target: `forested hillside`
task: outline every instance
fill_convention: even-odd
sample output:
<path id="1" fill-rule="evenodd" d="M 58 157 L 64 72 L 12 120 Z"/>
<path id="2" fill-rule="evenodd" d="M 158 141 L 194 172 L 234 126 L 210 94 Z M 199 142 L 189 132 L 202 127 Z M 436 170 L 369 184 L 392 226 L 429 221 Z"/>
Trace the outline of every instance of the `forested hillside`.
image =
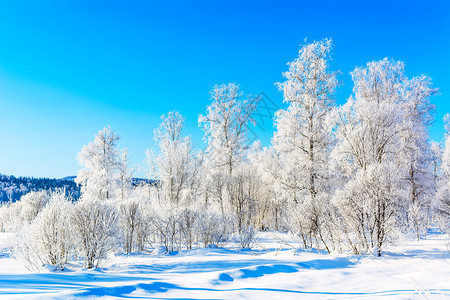
<path id="1" fill-rule="evenodd" d="M 31 191 L 52 190 L 61 188 L 65 189 L 67 194 L 72 196 L 74 199 L 78 199 L 80 195 L 80 188 L 71 177 L 66 177 L 61 179 L 45 178 L 21 177 L 17 177 L 10 175 L 4 175 L 0 174 L 0 202 L 13 201 L 13 202 L 18 200 L 24 195 Z"/>
<path id="2" fill-rule="evenodd" d="M 65 189 L 67 195 L 71 196 L 72 200 L 78 200 L 80 196 L 80 186 L 74 182 L 76 176 L 68 176 L 60 179 L 50 178 L 21 177 L 17 177 L 10 175 L 4 175 L 0 174 L 0 202 L 12 201 L 13 202 L 19 200 L 24 195 L 31 191 L 53 190 L 60 189 Z M 147 183 L 151 184 L 155 181 L 139 178 L 132 178 L 131 183 L 134 187 L 142 183 Z"/>

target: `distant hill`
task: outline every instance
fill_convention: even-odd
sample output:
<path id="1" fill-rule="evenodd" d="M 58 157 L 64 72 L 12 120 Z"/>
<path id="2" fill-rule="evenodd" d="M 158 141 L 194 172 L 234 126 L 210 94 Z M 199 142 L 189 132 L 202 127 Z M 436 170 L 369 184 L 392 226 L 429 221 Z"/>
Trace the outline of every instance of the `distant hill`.
<path id="1" fill-rule="evenodd" d="M 74 181 L 77 176 L 68 176 L 60 179 L 48 178 L 22 177 L 17 177 L 10 175 L 4 175 L 0 174 L 0 202 L 9 201 L 15 201 L 19 200 L 21 196 L 31 191 L 48 190 L 53 190 L 59 188 L 65 188 L 67 193 L 71 195 L 76 201 L 80 196 L 80 188 Z M 144 183 L 155 184 L 154 180 L 138 178 L 133 178 L 131 183 L 135 186 Z"/>
<path id="2" fill-rule="evenodd" d="M 80 195 L 80 190 L 79 186 L 75 183 L 73 179 L 71 180 L 67 177 L 60 179 L 45 178 L 23 177 L 17 177 L 10 175 L 4 175 L 0 174 L 0 202 L 9 201 L 17 201 L 23 195 L 31 191 L 48 190 L 53 190 L 59 188 L 65 188 L 67 193 L 71 195 L 76 199 L 78 199 Z"/>
<path id="3" fill-rule="evenodd" d="M 157 181 L 148 179 L 140 178 L 132 178 L 131 181 L 132 185 L 135 186 L 136 186 L 142 183 L 154 184 Z M 65 177 L 60 179 L 60 180 L 73 181 L 75 180 L 76 176 L 69 176 Z"/>

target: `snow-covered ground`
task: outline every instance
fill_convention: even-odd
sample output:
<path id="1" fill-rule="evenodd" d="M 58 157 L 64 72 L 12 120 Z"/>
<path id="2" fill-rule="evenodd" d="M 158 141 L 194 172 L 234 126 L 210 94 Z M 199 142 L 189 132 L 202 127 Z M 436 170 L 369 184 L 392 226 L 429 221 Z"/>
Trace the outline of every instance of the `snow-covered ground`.
<path id="1" fill-rule="evenodd" d="M 450 240 L 447 236 L 436 233 L 429 235 L 426 240 L 400 242 L 397 246 L 387 250 L 381 258 L 370 256 L 332 255 L 294 250 L 289 244 L 296 246 L 287 235 L 269 232 L 260 234 L 258 242 L 253 250 L 241 251 L 228 249 L 198 249 L 180 252 L 176 255 L 152 254 L 120 255 L 110 257 L 101 270 L 82 270 L 77 266 L 69 266 L 69 271 L 32 273 L 27 271 L 21 264 L 9 256 L 7 250 L 10 234 L 0 233 L 0 298 L 24 299 L 33 298 L 40 299 L 74 297 L 138 298 L 229 299 L 245 298 L 258 299 L 365 299 L 378 298 L 401 299 L 450 299 Z"/>

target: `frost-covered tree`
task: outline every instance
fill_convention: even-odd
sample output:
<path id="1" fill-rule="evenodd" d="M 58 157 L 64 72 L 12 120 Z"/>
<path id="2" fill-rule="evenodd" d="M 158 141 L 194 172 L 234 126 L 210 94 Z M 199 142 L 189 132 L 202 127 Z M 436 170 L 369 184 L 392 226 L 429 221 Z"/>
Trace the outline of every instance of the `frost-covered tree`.
<path id="1" fill-rule="evenodd" d="M 252 218 L 255 209 L 258 196 L 259 180 L 254 175 L 249 164 L 247 163 L 241 165 L 241 169 L 228 179 L 226 186 L 226 194 L 229 199 L 230 203 L 229 203 L 235 218 L 238 233 L 241 235 L 245 232 L 253 231 L 253 222 Z"/>
<path id="2" fill-rule="evenodd" d="M 135 169 L 130 167 L 128 151 L 125 147 L 120 155 L 120 159 L 117 165 L 117 191 L 116 193 L 119 200 L 124 200 L 128 199 L 132 190 L 132 180 Z"/>
<path id="3" fill-rule="evenodd" d="M 256 175 L 261 182 L 261 187 L 258 206 L 262 210 L 259 214 L 257 223 L 264 229 L 270 228 L 284 231 L 288 229 L 293 229 L 293 225 L 287 217 L 287 212 L 292 211 L 295 204 L 295 193 L 292 192 L 296 190 L 294 181 L 291 181 L 292 184 L 286 184 L 285 178 L 280 176 L 286 175 L 281 171 L 280 156 L 273 148 L 273 146 L 260 149 L 254 148 L 249 157 L 253 168 L 255 168 Z"/>
<path id="4" fill-rule="evenodd" d="M 128 253 L 134 250 L 135 242 L 134 236 L 137 216 L 129 198 L 132 193 L 132 186 L 131 181 L 134 170 L 129 165 L 129 159 L 127 150 L 119 150 L 117 144 L 119 136 L 108 126 L 98 132 L 93 142 L 83 147 L 77 158 L 84 169 L 80 170 L 75 181 L 81 185 L 81 201 L 76 204 L 72 218 L 75 235 L 78 240 L 78 250 L 84 258 L 84 265 L 88 268 L 98 267 L 101 261 L 109 250 L 113 249 L 117 245 L 122 232 L 124 240 L 123 245 L 126 252 Z M 117 205 L 111 204 L 112 200 L 120 201 Z M 119 224 L 119 212 L 121 221 Z"/>
<path id="5" fill-rule="evenodd" d="M 207 177 L 205 193 L 206 203 L 217 203 L 222 213 L 222 227 L 228 226 L 226 214 L 232 213 L 236 229 L 240 234 L 243 229 L 245 215 L 244 213 L 251 200 L 245 188 L 249 183 L 245 174 L 243 163 L 245 159 L 246 145 L 248 141 L 248 125 L 254 122 L 252 116 L 261 98 L 253 95 L 244 96 L 238 85 L 231 83 L 226 85 L 217 85 L 210 91 L 212 103 L 207 108 L 207 114 L 199 116 L 198 122 L 204 133 L 204 140 L 207 144 L 204 163 L 207 168 L 204 173 Z M 227 231 L 226 227 L 222 229 L 223 233 Z"/>
<path id="6" fill-rule="evenodd" d="M 212 102 L 207 108 L 207 114 L 199 116 L 198 123 L 205 133 L 204 140 L 208 145 L 207 150 L 207 163 L 209 167 L 220 172 L 231 176 L 236 165 L 242 159 L 243 151 L 247 137 L 247 127 L 249 123 L 253 122 L 252 115 L 256 108 L 261 98 L 258 96 L 250 96 L 244 97 L 238 85 L 231 83 L 214 86 L 210 93 Z"/>
<path id="7" fill-rule="evenodd" d="M 163 200 L 173 204 L 179 205 L 185 198 L 187 194 L 187 190 L 195 179 L 193 173 L 191 172 L 195 170 L 195 156 L 193 150 L 193 146 L 190 137 L 181 136 L 184 123 L 184 118 L 177 112 L 170 112 L 166 115 L 161 115 L 162 124 L 154 131 L 155 140 L 158 150 L 156 153 L 147 151 L 147 162 L 149 170 L 153 170 L 154 178 L 158 180 L 159 193 Z"/>
<path id="8" fill-rule="evenodd" d="M 156 201 L 150 197 L 153 208 L 153 214 L 152 222 L 155 229 L 159 236 L 161 242 L 168 251 L 173 251 L 180 248 L 183 238 L 188 249 L 192 247 L 191 229 L 195 221 L 196 214 L 190 214 L 191 210 L 190 207 L 196 203 L 198 193 L 200 160 L 194 151 L 190 137 L 186 137 L 182 135 L 184 123 L 184 118 L 177 112 L 170 112 L 166 115 L 161 116 L 161 124 L 154 132 L 156 145 L 158 149 L 155 151 L 147 151 L 147 166 L 153 178 L 157 180 L 155 185 L 157 197 Z"/>
<path id="9" fill-rule="evenodd" d="M 446 114 L 444 118 L 445 130 L 444 147 L 442 152 L 441 169 L 438 184 L 438 189 L 436 205 L 436 209 L 440 223 L 440 227 L 450 233 L 450 114 Z"/>
<path id="10" fill-rule="evenodd" d="M 405 152 L 405 139 L 416 140 L 417 147 L 425 140 L 418 138 L 422 132 L 417 133 L 417 127 L 425 125 L 413 123 L 411 114 L 414 106 L 410 107 L 412 101 L 424 101 L 423 105 L 428 105 L 425 99 L 419 100 L 411 95 L 411 100 L 405 96 L 405 91 L 412 87 L 405 77 L 403 63 L 386 59 L 369 63 L 363 68 L 356 68 L 352 73 L 354 84 L 354 95 L 338 110 L 338 126 L 336 132 L 338 143 L 333 153 L 334 165 L 341 178 L 341 187 L 335 198 L 335 203 L 345 221 L 343 229 L 347 240 L 354 252 L 373 250 L 379 256 L 384 244 L 398 227 L 402 215 L 407 207 L 405 195 L 411 192 L 410 185 L 405 183 L 406 174 L 402 168 L 404 166 L 409 171 L 417 152 L 417 148 L 411 150 L 408 158 Z"/>
<path id="11" fill-rule="evenodd" d="M 114 198 L 117 187 L 118 178 L 119 152 L 117 148 L 117 143 L 119 137 L 110 127 L 106 127 L 99 131 L 95 137 L 94 141 L 83 147 L 81 151 L 78 155 L 79 164 L 85 168 L 80 170 L 75 180 L 81 187 L 81 192 L 84 197 L 102 200 L 106 200 Z"/>
<path id="12" fill-rule="evenodd" d="M 287 81 L 277 84 L 284 96 L 284 101 L 288 104 L 288 108 L 279 110 L 276 114 L 275 124 L 277 129 L 273 138 L 273 152 L 272 156 L 276 161 L 277 167 L 275 179 L 279 182 L 282 188 L 290 190 L 292 201 L 299 210 L 297 217 L 301 225 L 296 227 L 296 231 L 300 230 L 299 235 L 312 235 L 316 238 L 320 239 L 326 249 L 330 251 L 325 238 L 325 228 L 323 224 L 328 218 L 328 206 L 330 189 L 329 184 L 330 180 L 328 172 L 328 157 L 332 143 L 330 130 L 327 125 L 327 117 L 333 106 L 333 97 L 335 89 L 338 84 L 337 73 L 329 70 L 330 53 L 332 48 L 332 40 L 326 39 L 321 41 L 304 45 L 299 52 L 299 57 L 288 64 L 290 70 L 283 74 Z"/>
<path id="13" fill-rule="evenodd" d="M 440 175 L 441 164 L 442 160 L 442 147 L 440 143 L 432 140 L 430 149 L 431 153 L 431 171 L 433 175 L 433 185 L 435 190 L 437 190 L 438 179 Z"/>
<path id="14" fill-rule="evenodd" d="M 418 240 L 421 233 L 426 233 L 426 228 L 431 212 L 430 205 L 435 192 L 434 187 L 433 174 L 430 167 L 432 160 L 431 146 L 429 142 L 428 129 L 432 122 L 432 112 L 435 106 L 430 103 L 430 97 L 437 93 L 437 89 L 432 88 L 430 78 L 423 75 L 410 80 L 404 79 L 402 83 L 404 103 L 404 127 L 400 133 L 401 149 L 398 153 L 398 165 L 403 171 L 402 177 L 409 185 L 408 207 L 407 218 L 408 224 L 416 233 Z"/>

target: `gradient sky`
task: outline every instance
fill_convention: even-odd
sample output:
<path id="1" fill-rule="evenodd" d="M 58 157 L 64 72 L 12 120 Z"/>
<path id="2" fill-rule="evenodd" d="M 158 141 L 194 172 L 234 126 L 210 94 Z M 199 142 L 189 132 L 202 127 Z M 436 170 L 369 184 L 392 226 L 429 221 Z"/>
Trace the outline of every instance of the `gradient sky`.
<path id="1" fill-rule="evenodd" d="M 441 140 L 443 135 L 442 116 L 450 110 L 450 1 L 214 1 L 30 1 L 2 0 L 0 4 L 0 173 L 21 176 L 60 177 L 75 175 L 79 168 L 76 157 L 82 146 L 91 141 L 98 130 L 108 125 L 122 136 L 120 147 L 127 147 L 134 163 L 142 165 L 145 149 L 153 146 L 153 131 L 160 122 L 160 115 L 176 109 L 187 118 L 185 134 L 190 134 L 199 148 L 204 148 L 201 131 L 197 126 L 198 114 L 204 113 L 209 102 L 209 91 L 214 84 L 233 82 L 240 84 L 245 93 L 265 93 L 273 102 L 265 101 L 270 108 L 285 107 L 274 83 L 283 79 L 281 73 L 287 70 L 286 63 L 297 57 L 299 46 L 306 38 L 310 41 L 328 38 L 334 39 L 332 69 L 342 71 L 340 79 L 343 83 L 337 94 L 337 104 L 343 104 L 351 93 L 352 85 L 349 73 L 357 66 L 386 57 L 404 61 L 408 77 L 426 74 L 432 77 L 434 86 L 440 88 L 441 94 L 431 100 L 437 105 L 436 121 L 430 131 L 432 139 Z M 271 120 L 266 117 L 258 118 L 259 128 L 256 133 L 264 145 L 268 144 L 273 131 Z"/>

